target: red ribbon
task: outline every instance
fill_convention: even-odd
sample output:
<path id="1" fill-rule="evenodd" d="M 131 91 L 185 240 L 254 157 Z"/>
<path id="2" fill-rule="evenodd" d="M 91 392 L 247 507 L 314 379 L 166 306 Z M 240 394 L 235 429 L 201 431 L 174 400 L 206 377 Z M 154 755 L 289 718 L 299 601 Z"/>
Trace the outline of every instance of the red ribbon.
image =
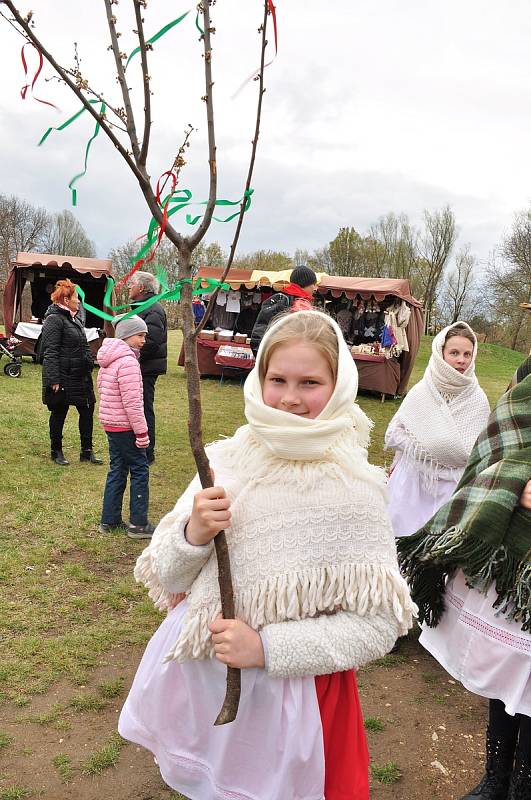
<path id="1" fill-rule="evenodd" d="M 160 207 L 162 203 L 161 196 L 169 180 L 171 183 L 171 189 L 163 206 L 163 217 L 160 225 L 156 243 L 148 256 L 137 260 L 130 271 L 117 283 L 115 288 L 118 289 L 128 282 L 133 275 L 139 270 L 142 265 L 149 263 L 154 259 L 157 250 L 164 234 L 167 223 L 169 203 L 176 188 L 177 178 L 175 174 L 171 170 L 163 173 L 159 178 L 157 182 L 156 193 L 156 202 Z M 160 184 L 164 178 L 164 184 Z"/>
<path id="2" fill-rule="evenodd" d="M 24 70 L 25 76 L 28 76 L 28 68 L 24 52 L 24 49 L 29 45 L 35 49 L 39 57 L 39 65 L 32 80 L 31 84 L 27 83 L 21 88 L 20 93 L 23 100 L 26 98 L 27 91 L 30 87 L 34 99 L 43 104 L 45 104 L 59 110 L 55 104 L 38 98 L 33 94 L 34 87 L 43 67 L 43 58 L 42 54 L 32 42 L 26 42 L 21 49 L 21 58 Z"/>
<path id="3" fill-rule="evenodd" d="M 268 7 L 271 13 L 273 21 L 274 32 L 275 42 L 275 58 L 278 53 L 278 42 L 277 25 L 276 12 L 276 8 L 273 3 L 272 0 L 268 0 Z M 267 66 L 273 62 L 270 61 Z"/>
<path id="4" fill-rule="evenodd" d="M 276 8 L 272 0 L 267 0 L 267 6 L 272 16 L 273 22 L 275 46 L 275 54 L 271 60 L 264 64 L 264 69 L 272 64 L 278 54 L 278 32 L 277 25 Z M 230 99 L 234 100 L 246 85 L 257 77 L 260 73 L 260 69 L 253 72 L 240 86 Z"/>

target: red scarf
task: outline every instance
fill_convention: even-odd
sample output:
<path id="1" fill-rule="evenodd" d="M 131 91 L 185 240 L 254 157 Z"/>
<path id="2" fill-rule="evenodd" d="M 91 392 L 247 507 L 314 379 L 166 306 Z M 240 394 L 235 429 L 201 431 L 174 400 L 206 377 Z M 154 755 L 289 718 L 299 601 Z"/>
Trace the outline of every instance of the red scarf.
<path id="1" fill-rule="evenodd" d="M 306 291 L 298 285 L 290 282 L 287 286 L 282 289 L 283 293 L 299 298 L 301 298 L 305 300 L 312 301 L 312 295 Z"/>

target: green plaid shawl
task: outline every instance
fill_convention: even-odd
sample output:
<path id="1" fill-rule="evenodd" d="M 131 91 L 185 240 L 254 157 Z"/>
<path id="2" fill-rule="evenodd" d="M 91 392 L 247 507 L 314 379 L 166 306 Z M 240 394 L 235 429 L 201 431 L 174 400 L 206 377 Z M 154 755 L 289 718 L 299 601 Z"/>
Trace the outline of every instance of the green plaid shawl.
<path id="1" fill-rule="evenodd" d="M 399 562 L 408 580 L 413 598 L 419 607 L 419 620 L 435 628 L 444 612 L 444 590 L 447 576 L 459 568 L 464 572 L 469 585 L 485 593 L 494 580 L 498 597 L 494 606 L 513 620 L 522 621 L 522 630 L 531 630 L 531 512 L 519 506 L 519 499 L 527 481 L 531 479 L 531 374 L 500 399 L 489 418 L 487 426 L 476 442 L 461 480 L 452 498 L 415 535 L 398 539 Z"/>

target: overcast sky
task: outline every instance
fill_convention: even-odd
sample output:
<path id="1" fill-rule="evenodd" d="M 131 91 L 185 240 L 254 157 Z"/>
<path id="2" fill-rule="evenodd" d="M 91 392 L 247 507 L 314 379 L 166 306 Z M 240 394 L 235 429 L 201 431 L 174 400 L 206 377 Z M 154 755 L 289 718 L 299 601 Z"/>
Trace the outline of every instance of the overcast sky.
<path id="1" fill-rule="evenodd" d="M 424 208 L 434 209 L 449 203 L 455 212 L 462 244 L 468 242 L 483 261 L 510 226 L 514 212 L 528 206 L 531 198 L 531 58 L 531 15 L 528 0 L 494 3 L 476 0 L 360 0 L 333 4 L 315 0 L 277 0 L 279 55 L 267 71 L 261 138 L 253 183 L 255 193 L 240 242 L 240 252 L 264 248 L 289 251 L 322 247 L 334 238 L 340 226 L 353 225 L 360 233 L 387 212 L 405 212 L 418 224 Z M 59 125 L 78 109 L 78 101 L 56 82 L 38 81 L 35 94 L 60 105 L 61 113 L 19 95 L 24 79 L 20 57 L 21 38 L 0 18 L 0 134 L 1 172 L 0 193 L 18 195 L 53 212 L 71 207 L 68 181 L 82 169 L 85 146 L 94 126 L 87 114 L 63 132 L 53 132 L 41 148 L 35 145 L 48 126 Z M 242 193 L 250 150 L 257 84 L 252 82 L 232 100 L 235 91 L 257 64 L 262 3 L 258 0 L 219 0 L 213 8 L 215 101 L 220 198 L 237 199 Z M 154 95 L 150 174 L 155 178 L 171 165 L 187 122 L 197 128 L 180 186 L 191 189 L 196 200 L 207 199 L 207 179 L 201 51 L 192 13 L 154 46 L 150 66 Z M 114 247 L 145 232 L 150 217 L 132 175 L 102 133 L 92 147 L 87 175 L 79 183 L 76 213 L 103 258 Z M 33 9 L 39 36 L 63 64 L 73 65 L 73 42 L 77 40 L 85 78 L 119 105 L 108 46 L 103 0 L 26 0 L 22 10 Z M 189 8 L 185 1 L 149 0 L 144 24 L 148 36 Z M 133 47 L 130 3 L 125 0 L 115 6 L 123 51 Z M 227 247 L 235 224 L 213 224 L 208 239 Z M 132 60 L 128 73 L 141 112 L 140 60 Z"/>

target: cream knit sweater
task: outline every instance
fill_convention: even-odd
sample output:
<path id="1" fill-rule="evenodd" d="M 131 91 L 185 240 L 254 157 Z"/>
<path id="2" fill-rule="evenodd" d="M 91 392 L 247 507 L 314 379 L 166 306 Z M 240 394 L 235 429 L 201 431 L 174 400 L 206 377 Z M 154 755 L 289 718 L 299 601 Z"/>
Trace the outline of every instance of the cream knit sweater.
<path id="1" fill-rule="evenodd" d="M 310 496 L 302 496 L 296 483 L 236 478 L 228 456 L 231 440 L 210 446 L 207 451 L 219 485 L 223 485 L 232 501 L 232 525 L 226 531 L 231 559 L 237 616 L 262 633 L 268 673 L 276 677 L 315 675 L 356 668 L 387 653 L 399 635 L 406 633 L 412 622 L 413 605 L 396 563 L 395 544 L 380 489 L 361 481 L 344 483 L 324 474 Z M 213 543 L 200 547 L 188 544 L 183 531 L 191 512 L 194 495 L 201 489 L 197 476 L 168 515 L 162 519 L 150 544 L 138 559 L 134 577 L 147 585 L 150 595 L 159 609 L 171 605 L 173 593 L 187 592 L 189 605 L 180 637 L 167 656 L 181 661 L 212 656 L 212 647 L 207 625 L 220 611 L 216 558 Z"/>

